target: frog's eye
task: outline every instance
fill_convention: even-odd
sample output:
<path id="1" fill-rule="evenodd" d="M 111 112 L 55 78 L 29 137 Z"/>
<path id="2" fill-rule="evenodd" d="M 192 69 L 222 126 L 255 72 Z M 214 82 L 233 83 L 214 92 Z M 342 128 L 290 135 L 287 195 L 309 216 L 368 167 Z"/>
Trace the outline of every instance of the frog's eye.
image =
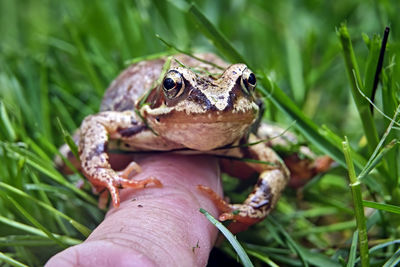
<path id="1" fill-rule="evenodd" d="M 165 93 L 165 94 L 168 98 L 172 98 L 177 97 L 183 93 L 184 89 L 184 83 L 182 77 L 180 73 L 174 70 L 170 70 L 166 75 L 163 81 L 163 89 Z"/>
<path id="2" fill-rule="evenodd" d="M 244 91 L 248 93 L 252 93 L 256 85 L 256 78 L 253 72 L 247 68 L 243 71 L 241 82 L 241 85 Z"/>

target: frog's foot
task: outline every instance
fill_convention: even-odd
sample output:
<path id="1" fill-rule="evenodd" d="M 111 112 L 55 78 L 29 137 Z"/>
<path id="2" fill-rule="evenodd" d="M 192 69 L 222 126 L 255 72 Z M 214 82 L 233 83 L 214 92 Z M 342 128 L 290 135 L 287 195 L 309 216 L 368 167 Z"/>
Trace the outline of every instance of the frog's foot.
<path id="1" fill-rule="evenodd" d="M 139 173 L 141 172 L 141 168 L 140 165 L 133 161 L 123 170 L 116 173 L 118 174 L 118 175 L 126 179 L 129 179 L 130 176 L 135 173 Z"/>
<path id="2" fill-rule="evenodd" d="M 128 179 L 118 176 L 113 180 L 113 181 L 111 185 L 106 185 L 109 190 L 112 198 L 114 208 L 115 207 L 119 207 L 120 201 L 119 196 L 119 192 L 117 188 L 130 188 L 139 189 L 147 187 L 149 184 L 153 184 L 156 187 L 162 187 L 162 184 L 157 178 L 151 177 L 141 180 L 134 180 Z"/>
<path id="3" fill-rule="evenodd" d="M 314 166 L 316 173 L 320 173 L 328 171 L 331 168 L 333 161 L 334 163 L 333 159 L 328 156 L 319 156 L 321 157 L 317 157 L 314 162 Z"/>
<path id="4" fill-rule="evenodd" d="M 197 189 L 202 192 L 210 198 L 213 202 L 220 212 L 227 213 L 232 211 L 232 209 L 229 203 L 228 203 L 222 198 L 214 191 L 210 188 L 206 186 L 201 185 L 197 185 Z M 219 219 L 222 221 L 225 221 L 223 220 Z"/>
<path id="5" fill-rule="evenodd" d="M 246 230 L 250 226 L 258 222 L 264 218 L 268 214 L 258 214 L 258 216 L 254 215 L 261 212 L 257 212 L 258 207 L 253 207 L 248 204 L 229 204 L 210 188 L 199 184 L 196 188 L 208 196 L 213 202 L 217 207 L 220 212 L 222 212 L 218 219 L 222 221 L 232 220 L 233 222 L 227 228 L 234 234 Z"/>
<path id="6" fill-rule="evenodd" d="M 285 163 L 290 170 L 291 174 L 291 179 L 289 183 L 289 187 L 298 188 L 304 186 L 310 179 L 318 174 L 323 173 L 327 171 L 331 168 L 333 161 L 329 156 L 325 156 L 315 157 L 315 159 L 311 159 L 307 158 L 303 159 L 296 154 L 288 156 L 284 159 Z"/>
<path id="7" fill-rule="evenodd" d="M 158 179 L 151 177 L 141 180 L 135 180 L 127 178 L 130 172 L 126 170 L 122 171 L 120 176 L 111 169 L 107 168 L 98 168 L 96 172 L 97 179 L 89 177 L 89 180 L 98 187 L 106 187 L 110 193 L 112 201 L 114 207 L 119 207 L 120 203 L 119 188 L 133 188 L 137 189 L 144 188 L 151 184 L 152 184 L 156 187 L 161 187 L 162 183 Z M 135 164 L 131 164 L 126 168 L 136 168 Z M 101 201 L 100 206 L 104 201 L 104 197 L 102 193 L 100 201 Z"/>
<path id="8" fill-rule="evenodd" d="M 280 169 L 267 170 L 261 173 L 259 179 L 252 192 L 242 204 L 229 204 L 226 202 L 211 189 L 204 186 L 198 186 L 199 190 L 208 195 L 222 213 L 219 217 L 219 221 L 233 220 L 233 223 L 228 227 L 233 234 L 245 230 L 250 226 L 264 219 L 270 212 L 276 203 L 287 182 L 289 174 L 287 170 L 283 167 Z"/>
<path id="9" fill-rule="evenodd" d="M 107 190 L 104 189 L 100 194 L 99 197 L 98 201 L 98 205 L 99 209 L 103 209 L 102 210 L 106 209 L 109 197 L 109 195 L 107 191 Z"/>

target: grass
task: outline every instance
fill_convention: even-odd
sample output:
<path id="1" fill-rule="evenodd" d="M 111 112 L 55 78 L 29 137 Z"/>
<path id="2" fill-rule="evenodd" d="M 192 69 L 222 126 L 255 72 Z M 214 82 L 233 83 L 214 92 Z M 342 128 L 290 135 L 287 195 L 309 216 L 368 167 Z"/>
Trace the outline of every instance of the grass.
<path id="1" fill-rule="evenodd" d="M 312 180 L 301 189 L 287 189 L 277 208 L 268 219 L 237 237 L 255 266 L 264 264 L 298 266 L 337 266 L 348 265 L 394 266 L 400 261 L 399 238 L 400 172 L 398 107 L 400 34 L 400 23 L 397 18 L 400 5 L 398 1 L 341 0 L 337 1 L 197 1 L 193 6 L 187 1 L 93 1 L 89 6 L 82 1 L 27 0 L 0 2 L 0 133 L 0 261 L 6 266 L 39 266 L 61 249 L 81 242 L 102 219 L 105 213 L 97 209 L 95 197 L 91 195 L 88 183 L 82 191 L 74 186 L 80 175 L 65 177 L 54 168 L 53 158 L 64 139 L 63 130 L 72 134 L 84 117 L 98 111 L 103 92 L 112 79 L 130 62 L 169 52 L 175 48 L 186 52 L 201 51 L 215 52 L 231 62 L 245 62 L 257 73 L 259 93 L 268 108 L 265 118 L 287 126 L 295 121 L 294 128 L 302 140 L 319 153 L 330 155 L 338 165 L 324 175 Z M 391 27 L 377 90 L 372 96 L 385 26 Z M 225 178 L 227 195 L 234 200 L 243 199 L 245 193 L 237 193 L 238 182 Z M 227 242 L 218 249 L 224 252 L 222 257 L 236 259 L 237 255 Z M 349 139 L 346 143 L 346 162 L 342 146 L 345 135 Z M 350 183 L 357 186 L 354 203 Z M 374 99 L 374 113 L 370 111 L 370 99 Z"/>

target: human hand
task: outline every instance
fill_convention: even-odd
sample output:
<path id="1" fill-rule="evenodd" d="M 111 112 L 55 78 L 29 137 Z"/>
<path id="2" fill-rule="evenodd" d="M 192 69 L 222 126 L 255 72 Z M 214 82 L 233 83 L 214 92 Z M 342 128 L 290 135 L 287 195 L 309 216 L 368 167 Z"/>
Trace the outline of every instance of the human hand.
<path id="1" fill-rule="evenodd" d="M 83 243 L 69 248 L 52 257 L 47 263 L 46 267 L 79 266 L 206 266 L 209 255 L 217 237 L 217 230 L 199 211 L 200 206 L 210 212 L 214 217 L 218 217 L 218 211 L 213 202 L 195 188 L 199 184 L 210 187 L 219 194 L 223 194 L 219 176 L 219 170 L 216 158 L 204 156 L 187 156 L 168 154 L 146 156 L 139 159 L 133 158 L 142 166 L 142 172 L 136 175 L 133 179 L 143 179 L 153 176 L 160 180 L 164 184 L 162 188 L 150 187 L 138 190 L 132 189 L 121 189 L 121 204 L 119 208 L 110 208 L 104 220 Z M 111 159 L 113 166 L 125 164 L 132 160 L 132 156 L 123 155 Z"/>

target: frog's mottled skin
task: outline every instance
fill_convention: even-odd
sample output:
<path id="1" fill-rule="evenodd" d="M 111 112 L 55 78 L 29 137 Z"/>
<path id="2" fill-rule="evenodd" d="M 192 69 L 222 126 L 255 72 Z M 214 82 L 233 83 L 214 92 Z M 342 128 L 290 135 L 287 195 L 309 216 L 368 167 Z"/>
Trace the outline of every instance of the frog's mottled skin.
<path id="1" fill-rule="evenodd" d="M 175 55 L 168 72 L 160 78 L 166 58 L 140 62 L 129 67 L 112 83 L 105 93 L 100 112 L 85 119 L 80 128 L 79 150 L 82 170 L 85 175 L 98 189 L 107 188 L 111 194 L 114 206 L 119 206 L 118 188 L 123 187 L 144 188 L 147 184 L 162 185 L 157 178 L 151 178 L 140 181 L 128 179 L 126 173 L 132 170 L 140 171 L 139 166 L 133 163 L 123 173 L 118 173 L 111 169 L 107 152 L 107 147 L 112 144 L 124 149 L 135 151 L 171 151 L 192 150 L 235 158 L 250 158 L 266 162 L 269 164 L 250 163 L 242 161 L 221 160 L 224 171 L 236 176 L 248 176 L 258 172 L 259 179 L 252 192 L 243 204 L 228 204 L 208 188 L 202 186 L 198 187 L 213 199 L 223 213 L 220 217 L 221 220 L 231 219 L 236 221 L 236 231 L 263 219 L 275 205 L 289 179 L 289 171 L 277 154 L 265 143 L 248 146 L 239 146 L 251 142 L 255 142 L 259 140 L 256 134 L 250 133 L 250 128 L 259 114 L 259 107 L 255 101 L 254 95 L 255 77 L 245 64 L 229 65 L 213 54 L 200 54 L 199 57 L 214 64 L 204 63 L 185 55 Z M 147 104 L 143 105 L 138 104 L 144 97 Z"/>

